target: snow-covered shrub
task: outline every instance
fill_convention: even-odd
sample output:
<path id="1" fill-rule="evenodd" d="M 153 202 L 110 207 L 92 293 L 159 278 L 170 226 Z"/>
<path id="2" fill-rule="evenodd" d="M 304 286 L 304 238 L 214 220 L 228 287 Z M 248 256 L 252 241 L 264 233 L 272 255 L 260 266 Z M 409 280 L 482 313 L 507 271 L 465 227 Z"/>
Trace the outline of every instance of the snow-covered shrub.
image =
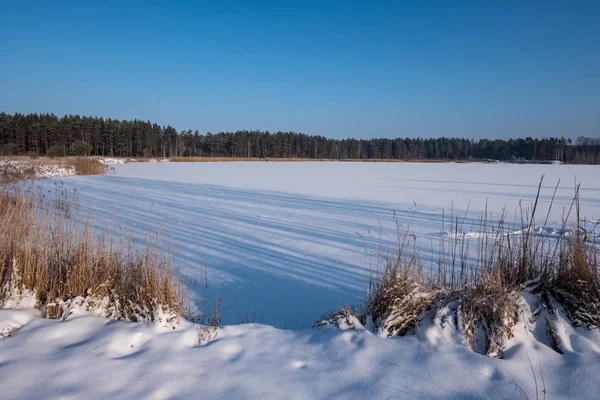
<path id="1" fill-rule="evenodd" d="M 380 255 L 377 266 L 384 265 L 383 272 L 372 275 L 364 313 L 356 316 L 363 323 L 372 323 L 382 336 L 400 336 L 418 332 L 422 322 L 437 324 L 440 329 L 453 329 L 458 332 L 449 336 L 460 337 L 462 343 L 477 352 L 495 357 L 502 357 L 519 317 L 523 296 L 534 297 L 540 305 L 533 315 L 533 320 L 544 310 L 545 317 L 543 321 L 550 345 L 558 352 L 562 352 L 558 320 L 560 307 L 573 325 L 596 329 L 600 328 L 600 272 L 598 264 L 597 249 L 593 233 L 583 230 L 579 212 L 579 187 L 576 188 L 571 209 L 565 218 L 561 231 L 570 233 L 551 238 L 538 234 L 544 227 L 536 228 L 535 218 L 543 177 L 531 211 L 523 211 L 525 228 L 515 233 L 504 226 L 504 216 L 497 222 L 492 223 L 485 212 L 480 221 L 481 234 L 476 236 L 476 245 L 468 244 L 469 237 L 458 234 L 458 223 L 445 248 L 451 249 L 450 254 L 441 256 L 436 276 L 426 276 L 419 264 L 416 246 L 408 246 L 415 237 L 408 232 L 398 229 L 399 246 L 395 253 Z M 569 230 L 565 228 L 569 223 L 575 228 Z M 475 254 L 468 251 L 474 248 Z"/>
<path id="2" fill-rule="evenodd" d="M 361 318 L 356 311 L 352 308 L 346 305 L 336 312 L 332 312 L 328 313 L 321 317 L 315 325 L 315 327 L 332 326 L 343 330 L 350 329 L 354 329 L 358 330 L 362 329 L 363 325 Z"/>
<path id="3" fill-rule="evenodd" d="M 416 326 L 419 315 L 430 306 L 433 299 L 432 290 L 423 279 L 423 269 L 419 266 L 417 254 L 409 248 L 410 243 L 414 241 L 415 237 L 402 232 L 399 226 L 399 244 L 396 252 L 392 254 L 382 255 L 383 273 L 372 276 L 366 303 L 365 313 L 372 322 L 378 324 L 384 335 L 389 336 L 405 335 L 411 328 Z"/>
<path id="4" fill-rule="evenodd" d="M 479 353 L 501 358 L 508 339 L 512 336 L 512 329 L 517 322 L 520 291 L 503 286 L 501 281 L 484 281 L 463 290 L 458 294 L 458 316 L 465 340 L 465 344 L 475 351 Z"/>
<path id="5" fill-rule="evenodd" d="M 563 305 L 568 316 L 575 326 L 600 327 L 600 270 L 598 266 L 597 249 L 595 243 L 590 243 L 589 235 L 579 233 L 574 239 L 562 243 L 564 248 L 561 252 L 561 261 L 554 277 L 554 284 L 550 289 L 551 294 Z"/>
<path id="6" fill-rule="evenodd" d="M 396 298 L 389 307 L 384 319 L 380 323 L 381 332 L 386 336 L 403 336 L 411 329 L 417 326 L 421 314 L 430 307 L 434 299 L 435 294 L 432 290 L 422 285 L 412 282 L 409 286 L 409 291 Z"/>
<path id="7" fill-rule="evenodd" d="M 4 185 L 24 180 L 34 178 L 37 173 L 36 163 L 28 162 L 8 161 L 0 162 L 0 184 Z"/>

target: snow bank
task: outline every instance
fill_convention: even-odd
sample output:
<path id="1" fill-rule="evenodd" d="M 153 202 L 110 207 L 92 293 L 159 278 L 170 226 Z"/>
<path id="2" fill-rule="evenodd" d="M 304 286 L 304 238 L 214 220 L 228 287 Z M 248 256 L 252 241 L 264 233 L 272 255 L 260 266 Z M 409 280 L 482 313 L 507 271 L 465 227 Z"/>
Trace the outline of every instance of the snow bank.
<path id="1" fill-rule="evenodd" d="M 75 175 L 75 170 L 71 167 L 55 164 L 44 164 L 33 161 L 0 161 L 0 170 L 6 170 L 11 173 L 24 173 L 34 178 L 42 179 L 58 177 L 66 177 Z"/>
<path id="2" fill-rule="evenodd" d="M 4 170 L 10 173 L 15 174 L 23 173 L 27 178 L 39 179 L 58 178 L 72 176 L 77 174 L 72 166 L 56 163 L 45 163 L 42 161 L 33 160 L 31 161 L 0 161 L 0 171 Z M 99 162 L 105 165 L 115 165 L 124 164 L 126 160 L 119 158 L 98 158 Z"/>
<path id="3" fill-rule="evenodd" d="M 104 158 L 99 158 L 99 160 L 102 164 L 106 165 L 110 165 L 125 164 L 126 162 L 126 160 L 121 158 L 116 158 L 102 157 Z"/>
<path id="4" fill-rule="evenodd" d="M 537 339 L 538 332 L 529 326 L 530 314 L 522 313 L 517 332 L 503 360 L 479 355 L 448 339 L 450 326 L 433 323 L 417 335 L 392 339 L 381 338 L 358 326 L 355 320 L 343 330 L 327 327 L 296 331 L 282 330 L 259 324 L 228 326 L 218 329 L 213 339 L 200 345 L 199 335 L 203 327 L 182 321 L 177 326 L 111 321 L 84 314 L 73 314 L 64 321 L 41 319 L 37 311 L 26 307 L 0 310 L 0 391 L 4 398 L 147 398 L 151 399 L 242 398 L 295 398 L 299 399 L 366 398 L 439 399 L 474 398 L 498 399 L 521 398 L 520 389 L 531 399 L 544 390 L 548 399 L 594 399 L 600 389 L 597 373 L 599 367 L 600 351 L 598 332 L 576 330 L 563 320 L 561 335 L 565 344 L 562 356 Z M 534 305 L 524 302 L 526 308 Z"/>
<path id="5" fill-rule="evenodd" d="M 485 204 L 492 215 L 499 215 L 503 206 L 512 213 L 520 203 L 533 201 L 540 173 L 546 172 L 548 185 L 542 188 L 540 207 L 549 203 L 558 176 L 567 181 L 575 174 L 582 183 L 582 214 L 593 218 L 600 200 L 596 167 L 488 165 L 475 164 L 257 163 L 134 163 L 115 166 L 116 174 L 65 179 L 65 187 L 76 187 L 81 204 L 90 204 L 99 221 L 111 221 L 100 229 L 113 229 L 118 236 L 121 227 L 137 227 L 131 238 L 142 243 L 147 232 L 161 231 L 167 240 L 164 248 L 173 252 L 193 298 L 209 307 L 222 297 L 222 318 L 227 325 L 239 322 L 241 314 L 256 315 L 264 322 L 294 331 L 259 324 L 229 325 L 201 337 L 204 328 L 184 321 L 174 325 L 162 317 L 156 325 L 100 319 L 79 306 L 65 321 L 40 319 L 31 301 L 9 303 L 12 309 L 0 309 L 0 393 L 7 398 L 259 398 L 401 398 L 405 399 L 508 398 L 534 398 L 544 390 L 548 399 L 594 399 L 599 391 L 600 339 L 598 331 L 572 327 L 559 306 L 550 312 L 525 293 L 519 307 L 519 319 L 501 360 L 478 354 L 466 347 L 452 304 L 425 319 L 415 335 L 389 339 L 376 336 L 354 318 L 339 320 L 315 329 L 297 329 L 312 325 L 320 315 L 343 304 L 358 304 L 368 284 L 365 269 L 377 255 L 377 245 L 394 247 L 397 239 L 395 217 L 412 228 L 426 264 L 440 259 L 434 232 L 440 232 L 450 207 L 465 220 L 462 232 L 474 233 Z M 563 207 L 569 207 L 573 189 L 566 185 L 559 189 L 547 227 L 560 227 Z M 555 351 L 545 326 L 551 326 L 564 354 Z M 51 190 L 52 181 L 41 184 Z M 539 234 L 559 234 L 540 230 Z"/>
<path id="6" fill-rule="evenodd" d="M 37 171 L 38 171 L 36 177 L 41 178 L 64 177 L 76 175 L 75 174 L 74 168 L 57 165 L 40 165 Z"/>
<path id="7" fill-rule="evenodd" d="M 557 238 L 574 236 L 577 234 L 577 230 L 563 227 L 551 226 L 537 226 L 527 227 L 509 232 L 502 232 L 503 235 L 520 236 L 528 233 L 532 236 L 551 238 Z M 473 239 L 489 237 L 495 237 L 499 233 L 491 231 L 489 232 L 474 231 L 452 232 L 445 231 L 443 232 L 435 233 L 434 236 L 441 236 L 458 239 Z M 590 237 L 596 239 L 600 238 L 600 231 L 597 227 L 600 223 L 597 221 L 590 220 L 581 222 L 581 228 L 586 228 L 585 232 L 588 232 Z"/>

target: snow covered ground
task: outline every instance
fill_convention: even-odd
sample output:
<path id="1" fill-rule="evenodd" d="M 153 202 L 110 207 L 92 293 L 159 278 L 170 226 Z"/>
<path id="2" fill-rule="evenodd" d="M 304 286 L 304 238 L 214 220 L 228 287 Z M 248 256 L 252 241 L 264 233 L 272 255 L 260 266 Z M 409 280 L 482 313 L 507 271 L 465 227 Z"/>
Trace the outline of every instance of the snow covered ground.
<path id="1" fill-rule="evenodd" d="M 452 214 L 460 217 L 460 234 L 476 236 L 480 230 L 478 219 L 487 204 L 491 220 L 498 219 L 504 206 L 509 221 L 518 221 L 519 201 L 530 208 L 542 173 L 546 175 L 541 195 L 539 222 L 541 226 L 558 178 L 562 179 L 546 229 L 549 234 L 560 231 L 563 212 L 573 198 L 575 180 L 582 183 L 581 198 L 582 214 L 595 221 L 600 204 L 600 182 L 597 178 L 598 168 L 591 166 L 482 164 L 286 162 L 234 162 L 230 163 L 134 163 L 114 166 L 115 174 L 87 177 L 79 176 L 63 179 L 64 187 L 77 187 L 80 204 L 90 205 L 108 230 L 115 232 L 132 231 L 140 243 L 148 231 L 161 231 L 166 238 L 165 249 L 175 254 L 180 268 L 197 303 L 203 298 L 208 309 L 221 297 L 223 322 L 230 324 L 251 321 L 292 329 L 311 327 L 320 315 L 345 303 L 354 304 L 362 300 L 368 284 L 367 269 L 376 262 L 377 246 L 393 247 L 397 241 L 395 218 L 414 232 L 426 266 L 434 269 L 439 257 L 439 240 L 453 232 L 449 222 Z M 53 191 L 53 181 L 44 184 Z"/>
<path id="2" fill-rule="evenodd" d="M 345 303 L 354 304 L 363 298 L 367 284 L 366 268 L 376 260 L 377 245 L 392 247 L 396 241 L 395 218 L 414 232 L 425 262 L 435 268 L 440 239 L 452 234 L 447 222 L 451 213 L 464 219 L 460 233 L 477 237 L 479 217 L 486 204 L 492 219 L 499 217 L 502 207 L 515 222 L 520 200 L 530 208 L 541 174 L 547 175 L 541 194 L 542 221 L 558 178 L 562 179 L 546 228 L 538 227 L 538 234 L 560 235 L 563 210 L 570 205 L 575 180 L 582 183 L 581 208 L 588 221 L 597 221 L 600 198 L 598 166 L 388 163 L 327 163 L 238 162 L 232 163 L 145 163 L 115 164 L 114 174 L 62 178 L 62 187 L 76 188 L 79 202 L 94 209 L 101 228 L 141 243 L 147 232 L 161 231 L 165 236 L 164 249 L 175 253 L 178 266 L 197 304 L 203 300 L 208 308 L 222 297 L 222 320 L 226 325 L 212 342 L 198 344 L 198 326 L 182 321 L 176 326 L 111 321 L 77 312 L 65 321 L 43 320 L 26 299 L 15 309 L 0 309 L 0 398 L 139 398 L 162 399 L 213 398 L 351 398 L 426 399 L 524 398 L 520 389 L 530 398 L 543 398 L 542 388 L 546 386 L 546 398 L 596 398 L 600 385 L 596 377 L 600 362 L 600 337 L 597 331 L 574 329 L 562 318 L 560 330 L 566 353 L 562 356 L 550 349 L 538 327 L 528 322 L 532 305 L 523 304 L 521 319 L 502 361 L 476 354 L 453 338 L 439 320 L 412 337 L 382 339 L 362 329 L 310 328 L 320 315 Z M 53 180 L 41 182 L 45 191 L 56 190 Z M 263 324 L 231 325 L 249 321 Z"/>
<path id="3" fill-rule="evenodd" d="M 260 324 L 231 325 L 221 329 L 212 341 L 198 344 L 199 327 L 185 321 L 175 326 L 158 323 L 150 325 L 104 319 L 78 312 L 64 321 L 41 319 L 27 299 L 16 309 L 0 309 L 0 396 L 4 399 L 130 399 L 248 399 L 345 399 L 349 398 L 418 399 L 595 399 L 600 388 L 597 375 L 600 358 L 600 334 L 596 331 L 576 331 L 564 325 L 565 354 L 560 355 L 536 339 L 536 332 L 525 323 L 529 314 L 525 313 L 516 328 L 516 333 L 502 360 L 477 354 L 445 337 L 443 328 L 437 323 L 423 329 L 419 335 L 387 339 L 376 336 L 363 329 L 338 330 L 327 327 L 301 330 L 283 330 Z"/>
<path id="4" fill-rule="evenodd" d="M 57 164 L 49 164 L 27 161 L 0 161 L 0 170 L 9 172 L 10 173 L 19 173 L 28 172 L 33 177 L 43 179 L 48 178 L 65 177 L 75 175 L 75 172 L 73 168 Z"/>

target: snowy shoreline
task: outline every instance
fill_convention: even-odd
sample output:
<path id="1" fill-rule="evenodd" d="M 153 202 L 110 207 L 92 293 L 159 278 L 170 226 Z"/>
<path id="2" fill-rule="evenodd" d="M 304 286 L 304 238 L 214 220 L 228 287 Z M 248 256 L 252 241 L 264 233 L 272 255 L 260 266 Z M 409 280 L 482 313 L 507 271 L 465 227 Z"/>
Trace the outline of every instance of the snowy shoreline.
<path id="1" fill-rule="evenodd" d="M 410 225 L 426 261 L 435 263 L 437 241 L 455 236 L 478 239 L 476 225 L 484 206 L 495 216 L 504 205 L 511 210 L 532 199 L 541 173 L 547 173 L 540 203 L 549 204 L 556 180 L 575 176 L 582 182 L 581 211 L 595 224 L 600 190 L 596 183 L 597 167 L 448 164 L 226 163 L 174 164 L 116 164 L 113 174 L 61 178 L 66 189 L 77 189 L 78 201 L 91 207 L 99 222 L 98 229 L 118 235 L 123 227 L 136 227 L 131 240 L 143 243 L 145 233 L 161 231 L 166 239 L 164 250 L 174 252 L 193 302 L 203 302 L 209 310 L 218 298 L 223 298 L 223 326 L 201 341 L 202 326 L 183 320 L 134 323 L 103 318 L 81 306 L 63 320 L 42 319 L 31 297 L 7 304 L 0 312 L 0 393 L 9 398 L 240 398 L 482 398 L 503 399 L 541 396 L 543 388 L 548 399 L 595 398 L 600 388 L 596 375 L 600 364 L 600 331 L 573 327 L 561 309 L 554 315 L 528 293 L 522 293 L 517 323 L 500 360 L 479 354 L 466 346 L 452 305 L 424 317 L 415 333 L 402 337 L 384 338 L 352 321 L 336 321 L 318 328 L 309 328 L 325 311 L 360 302 L 368 285 L 366 267 L 380 245 L 394 247 L 397 243 L 396 219 Z M 560 187 L 546 225 L 532 225 L 531 233 L 553 237 L 567 233 L 559 228 L 562 211 L 573 198 L 570 182 Z M 466 221 L 458 234 L 444 228 L 447 207 Z M 564 355 L 557 353 L 547 339 L 546 325 L 558 331 Z M 259 316 L 264 323 L 235 325 L 244 313 Z M 54 180 L 39 181 L 44 193 L 53 190 Z"/>
<path id="2" fill-rule="evenodd" d="M 456 342 L 449 333 L 450 327 L 434 321 L 417 335 L 388 339 L 379 337 L 358 326 L 335 329 L 328 327 L 290 331 L 259 324 L 232 325 L 219 328 L 217 335 L 208 343 L 198 344 L 200 326 L 181 320 L 178 324 L 153 323 L 149 324 L 109 320 L 80 311 L 64 320 L 42 319 L 30 300 L 26 299 L 14 309 L 0 309 L 0 369 L 0 389 L 4 398 L 148 398 L 153 399 L 232 398 L 379 398 L 429 398 L 433 399 L 482 398 L 494 399 L 521 398 L 521 389 L 531 399 L 544 390 L 548 399 L 593 399 L 600 388 L 596 375 L 600 349 L 600 333 L 572 327 L 563 320 L 565 354 L 560 355 L 538 340 L 540 333 L 528 323 L 531 309 L 525 302 L 517 328 L 503 359 L 496 359 L 474 353 Z"/>

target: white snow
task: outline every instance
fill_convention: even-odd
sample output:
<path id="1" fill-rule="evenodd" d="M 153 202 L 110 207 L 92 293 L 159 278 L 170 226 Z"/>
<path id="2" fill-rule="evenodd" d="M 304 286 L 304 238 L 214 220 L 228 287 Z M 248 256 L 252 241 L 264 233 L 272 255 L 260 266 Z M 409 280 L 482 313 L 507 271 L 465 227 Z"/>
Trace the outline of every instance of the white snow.
<path id="1" fill-rule="evenodd" d="M 106 157 L 102 157 L 104 158 L 99 158 L 99 160 L 102 164 L 107 165 L 125 164 L 126 162 L 126 160 L 122 158 L 116 158 Z"/>
<path id="2" fill-rule="evenodd" d="M 418 335 L 392 339 L 381 338 L 356 325 L 344 330 L 327 327 L 291 331 L 258 324 L 234 325 L 216 330 L 210 340 L 199 343 L 200 326 L 183 321 L 173 327 L 162 323 L 148 324 L 109 320 L 80 313 L 63 320 L 41 319 L 33 308 L 0 309 L 0 392 L 5 399 L 63 398 L 231 399 L 261 398 L 324 399 L 366 398 L 409 399 L 455 399 L 459 398 L 520 399 L 519 387 L 530 399 L 543 398 L 543 389 L 547 399 L 595 399 L 600 386 L 597 377 L 600 352 L 598 332 L 575 330 L 568 324 L 564 328 L 565 354 L 560 355 L 538 340 L 528 323 L 529 314 L 523 314 L 513 339 L 502 360 L 476 354 L 447 336 L 448 326 L 442 327 L 437 320 Z"/>
<path id="3" fill-rule="evenodd" d="M 41 179 L 72 176 L 75 174 L 74 168 L 56 164 L 47 164 L 29 161 L 0 161 L 0 170 L 7 170 L 13 172 L 19 172 L 31 170 L 33 171 L 33 177 Z"/>
<path id="4" fill-rule="evenodd" d="M 546 174 L 540 201 L 537 225 L 542 225 L 557 181 L 562 178 L 546 228 L 549 234 L 560 231 L 563 210 L 569 206 L 574 192 L 574 180 L 581 182 L 581 213 L 592 221 L 600 203 L 598 166 L 478 164 L 291 162 L 232 162 L 228 163 L 132 163 L 114 166 L 115 174 L 64 179 L 65 187 L 77 187 L 80 204 L 91 205 L 100 220 L 110 221 L 104 228 L 118 233 L 118 225 L 133 233 L 141 243 L 147 231 L 161 231 L 165 237 L 165 249 L 173 252 L 197 302 L 203 297 L 209 310 L 222 297 L 222 320 L 228 324 L 241 322 L 240 315 L 255 315 L 257 320 L 282 328 L 308 328 L 324 313 L 346 303 L 355 304 L 362 300 L 368 284 L 367 268 L 376 261 L 377 245 L 393 248 L 396 244 L 396 218 L 415 233 L 426 267 L 435 269 L 439 256 L 440 232 L 452 232 L 451 219 L 460 218 L 460 232 L 475 239 L 480 235 L 479 219 L 487 204 L 490 220 L 497 220 L 505 206 L 508 222 L 515 222 L 515 231 L 522 229 L 518 217 L 520 200 L 525 208 L 531 208 L 541 175 Z"/>
<path id="5" fill-rule="evenodd" d="M 58 160 L 55 163 L 36 160 L 26 161 L 28 160 L 11 160 L 7 161 L 0 161 L 0 171 L 7 170 L 12 172 L 33 171 L 33 177 L 38 179 L 57 178 L 77 175 L 74 168 L 66 165 L 61 165 Z M 97 159 L 104 165 L 114 165 L 126 163 L 126 160 L 121 158 L 115 158 L 105 157 Z"/>
<path id="6" fill-rule="evenodd" d="M 521 388 L 529 398 L 541 398 L 544 385 L 547 399 L 595 399 L 600 388 L 597 373 L 600 363 L 600 333 L 573 327 L 561 314 L 553 321 L 564 345 L 565 355 L 550 349 L 539 324 L 530 321 L 536 300 L 525 292 L 519 322 L 502 361 L 477 354 L 465 347 L 451 317 L 451 306 L 433 316 L 417 335 L 386 340 L 353 323 L 340 328 L 309 328 L 324 312 L 361 301 L 367 286 L 366 267 L 375 260 L 378 244 L 392 248 L 396 240 L 395 218 L 414 232 L 425 260 L 434 268 L 440 239 L 449 234 L 451 216 L 464 218 L 460 231 L 477 237 L 477 220 L 486 206 L 491 218 L 499 218 L 503 206 L 511 217 L 518 215 L 519 201 L 530 208 L 541 174 L 546 174 L 540 205 L 543 214 L 534 229 L 551 236 L 560 234 L 562 211 L 571 204 L 574 179 L 582 184 L 581 199 L 582 215 L 597 223 L 600 198 L 598 167 L 560 165 L 236 162 L 232 163 L 143 163 L 115 164 L 115 174 L 64 178 L 65 187 L 76 187 L 80 204 L 92 207 L 103 228 L 120 235 L 129 230 L 135 243 L 143 243 L 145 233 L 160 231 L 165 235 L 164 250 L 174 251 L 179 268 L 198 305 L 203 298 L 209 311 L 218 298 L 222 298 L 222 321 L 228 326 L 201 337 L 205 329 L 188 322 L 147 324 L 109 321 L 79 309 L 64 321 L 40 319 L 30 300 L 11 304 L 0 312 L 0 393 L 2 398 L 140 398 L 159 399 L 226 398 L 386 398 L 390 399 L 521 398 Z M 546 225 L 541 225 L 559 176 L 562 180 Z M 247 316 L 264 324 L 234 325 Z M 42 182 L 44 190 L 54 190 L 52 181 Z"/>

